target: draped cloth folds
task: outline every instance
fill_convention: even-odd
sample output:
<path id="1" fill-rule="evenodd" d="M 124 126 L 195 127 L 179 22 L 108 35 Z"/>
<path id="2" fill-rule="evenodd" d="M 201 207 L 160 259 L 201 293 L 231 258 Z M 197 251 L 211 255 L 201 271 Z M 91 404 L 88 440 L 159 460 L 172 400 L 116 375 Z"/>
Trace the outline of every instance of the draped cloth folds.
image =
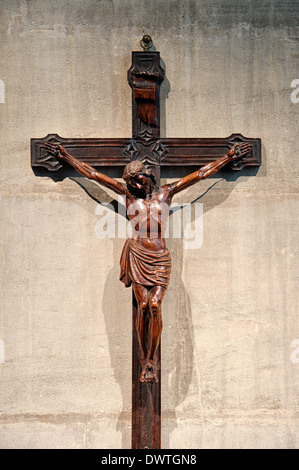
<path id="1" fill-rule="evenodd" d="M 147 249 L 132 239 L 127 239 L 123 248 L 120 261 L 120 280 L 128 287 L 134 282 L 143 286 L 149 287 L 160 286 L 167 288 L 169 281 L 171 269 L 171 256 L 169 250 L 166 248 L 158 251 L 154 251 Z"/>

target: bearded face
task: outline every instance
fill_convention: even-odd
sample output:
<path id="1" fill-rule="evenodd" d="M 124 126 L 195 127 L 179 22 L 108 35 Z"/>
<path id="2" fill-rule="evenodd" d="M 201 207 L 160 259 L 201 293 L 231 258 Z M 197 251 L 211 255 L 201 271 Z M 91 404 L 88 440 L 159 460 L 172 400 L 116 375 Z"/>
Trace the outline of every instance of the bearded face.
<path id="1" fill-rule="evenodd" d="M 149 172 L 142 163 L 141 161 L 133 161 L 126 166 L 124 170 L 123 177 L 126 182 L 128 188 L 131 193 L 133 189 L 134 195 L 140 197 L 145 197 L 153 191 L 154 187 L 153 181 L 149 175 Z"/>
<path id="2" fill-rule="evenodd" d="M 142 189 L 146 189 L 148 185 L 148 183 L 149 177 L 141 173 L 140 174 L 136 176 L 131 179 L 130 184 L 134 187 L 140 190 Z"/>

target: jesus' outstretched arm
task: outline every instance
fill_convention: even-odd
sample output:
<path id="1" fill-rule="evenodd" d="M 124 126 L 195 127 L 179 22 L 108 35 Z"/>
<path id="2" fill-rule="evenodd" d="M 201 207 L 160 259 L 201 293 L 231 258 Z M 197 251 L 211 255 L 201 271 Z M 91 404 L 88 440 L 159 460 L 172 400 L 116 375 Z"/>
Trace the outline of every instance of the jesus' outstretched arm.
<path id="1" fill-rule="evenodd" d="M 206 165 L 200 168 L 199 170 L 184 177 L 174 183 L 170 185 L 170 193 L 172 196 L 185 189 L 186 189 L 202 179 L 207 178 L 211 176 L 217 172 L 228 163 L 243 157 L 251 148 L 251 144 L 245 143 L 243 144 L 238 144 L 231 148 L 227 154 L 213 162 Z"/>
<path id="2" fill-rule="evenodd" d="M 67 162 L 80 173 L 88 178 L 96 181 L 102 185 L 112 190 L 118 194 L 125 194 L 125 189 L 124 185 L 117 181 L 117 180 L 95 170 L 95 168 L 86 163 L 79 160 L 71 155 L 66 151 L 64 147 L 59 144 L 47 142 L 43 145 L 49 153 L 59 159 Z"/>

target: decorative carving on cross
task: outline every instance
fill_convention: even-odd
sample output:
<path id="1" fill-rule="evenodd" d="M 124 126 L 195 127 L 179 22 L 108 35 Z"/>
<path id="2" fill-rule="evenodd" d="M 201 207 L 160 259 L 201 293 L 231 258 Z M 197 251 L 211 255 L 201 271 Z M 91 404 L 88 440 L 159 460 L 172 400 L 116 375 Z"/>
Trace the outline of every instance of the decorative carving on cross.
<path id="1" fill-rule="evenodd" d="M 147 130 L 143 130 L 136 139 L 132 139 L 129 145 L 125 148 L 124 154 L 132 161 L 136 160 L 140 160 L 146 165 L 151 168 L 157 182 L 159 182 L 160 176 L 160 167 L 163 159 L 168 152 L 167 146 L 163 144 L 160 139 L 153 137 L 152 133 Z"/>
<path id="2" fill-rule="evenodd" d="M 132 52 L 132 65 L 128 71 L 128 81 L 133 91 L 132 96 L 133 137 L 140 136 L 146 130 L 151 132 L 153 137 L 158 137 L 160 134 L 160 85 L 164 79 L 165 73 L 160 64 L 160 52 Z"/>

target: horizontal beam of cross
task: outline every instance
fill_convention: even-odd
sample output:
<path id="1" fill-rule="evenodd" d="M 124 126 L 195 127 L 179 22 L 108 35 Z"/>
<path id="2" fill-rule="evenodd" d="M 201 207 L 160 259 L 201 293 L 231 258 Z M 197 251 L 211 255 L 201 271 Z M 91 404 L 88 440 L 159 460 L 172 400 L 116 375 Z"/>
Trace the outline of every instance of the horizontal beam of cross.
<path id="1" fill-rule="evenodd" d="M 246 166 L 260 166 L 261 158 L 261 139 L 246 138 L 240 134 L 233 134 L 226 138 L 174 138 L 156 139 L 147 134 L 143 137 L 135 139 L 123 138 L 100 139 L 96 138 L 63 138 L 56 134 L 50 134 L 41 139 L 35 138 L 31 139 L 31 163 L 34 168 L 43 167 L 51 171 L 57 171 L 63 166 L 60 162 L 49 154 L 43 146 L 46 141 L 58 142 L 65 147 L 70 154 L 84 162 L 96 167 L 105 166 L 124 166 L 132 160 L 141 159 L 153 164 L 170 167 L 185 166 L 202 166 L 219 158 L 227 153 L 232 146 L 238 143 L 247 142 L 252 145 L 252 151 L 241 160 L 234 162 L 231 167 L 234 170 L 241 170 Z"/>

